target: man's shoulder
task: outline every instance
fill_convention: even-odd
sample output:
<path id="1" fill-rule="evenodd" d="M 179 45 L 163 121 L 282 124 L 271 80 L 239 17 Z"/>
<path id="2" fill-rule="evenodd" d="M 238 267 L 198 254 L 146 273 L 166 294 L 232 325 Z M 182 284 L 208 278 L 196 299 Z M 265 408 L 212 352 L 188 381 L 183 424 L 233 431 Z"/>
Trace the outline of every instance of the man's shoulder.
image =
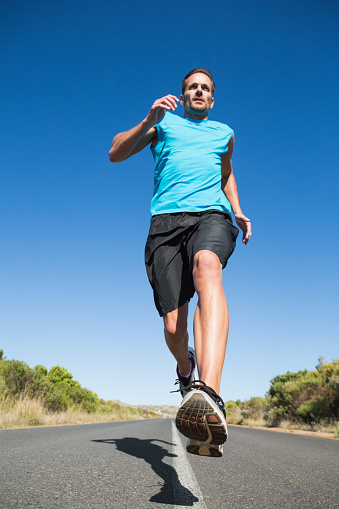
<path id="1" fill-rule="evenodd" d="M 231 131 L 233 132 L 233 130 L 230 126 L 225 123 L 218 121 L 212 120 L 208 120 L 209 124 L 214 127 L 222 130 Z"/>
<path id="2" fill-rule="evenodd" d="M 183 124 L 184 119 L 178 115 L 176 114 L 170 113 L 172 112 L 167 111 L 163 118 L 159 124 L 163 125 L 170 124 L 168 125 L 175 124 Z"/>

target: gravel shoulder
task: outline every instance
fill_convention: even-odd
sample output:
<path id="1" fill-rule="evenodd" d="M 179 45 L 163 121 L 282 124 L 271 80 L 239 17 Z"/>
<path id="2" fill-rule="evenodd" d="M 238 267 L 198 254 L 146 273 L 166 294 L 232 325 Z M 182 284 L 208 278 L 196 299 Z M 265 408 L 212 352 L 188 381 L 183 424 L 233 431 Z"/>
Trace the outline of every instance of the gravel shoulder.
<path id="1" fill-rule="evenodd" d="M 228 427 L 233 427 L 253 429 L 264 430 L 268 431 L 284 433 L 300 435 L 307 436 L 312 436 L 316 437 L 332 439 L 336 440 L 334 433 L 326 432 L 309 431 L 305 430 L 291 429 L 286 429 L 274 427 L 269 427 L 251 426 L 243 425 L 229 424 Z"/>

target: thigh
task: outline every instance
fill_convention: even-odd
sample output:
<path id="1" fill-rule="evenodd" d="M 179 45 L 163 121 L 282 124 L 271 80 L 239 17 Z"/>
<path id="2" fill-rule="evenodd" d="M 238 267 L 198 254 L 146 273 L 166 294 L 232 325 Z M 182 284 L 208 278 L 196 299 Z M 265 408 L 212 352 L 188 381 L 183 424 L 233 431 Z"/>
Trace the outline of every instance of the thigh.
<path id="1" fill-rule="evenodd" d="M 153 217 L 151 223 L 145 249 L 145 262 L 147 274 L 151 285 L 153 289 L 155 304 L 159 312 L 160 316 L 179 308 L 192 298 L 194 294 L 194 287 L 192 274 L 187 253 L 187 240 L 190 234 L 195 228 L 200 218 L 200 214 L 179 213 L 177 214 L 165 214 Z"/>
<path id="2" fill-rule="evenodd" d="M 189 265 L 187 257 L 183 250 L 169 243 L 158 246 L 153 252 L 151 257 L 147 260 L 146 267 L 149 280 L 153 290 L 155 304 L 160 316 L 164 315 L 179 308 L 191 299 L 194 293 L 194 288 L 192 275 L 189 269 Z"/>
<path id="3" fill-rule="evenodd" d="M 211 251 L 217 255 L 224 269 L 236 246 L 236 241 L 239 231 L 237 227 L 233 225 L 230 215 L 225 213 L 211 211 L 204 214 L 196 227 L 190 236 L 187 243 L 187 253 L 191 271 L 194 265 L 194 256 L 200 251 Z"/>

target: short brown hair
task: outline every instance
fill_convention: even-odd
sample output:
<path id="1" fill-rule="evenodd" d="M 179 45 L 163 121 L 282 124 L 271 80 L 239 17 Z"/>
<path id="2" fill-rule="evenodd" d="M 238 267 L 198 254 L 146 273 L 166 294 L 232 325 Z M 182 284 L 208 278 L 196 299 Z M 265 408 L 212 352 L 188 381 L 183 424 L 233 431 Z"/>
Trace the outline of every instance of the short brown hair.
<path id="1" fill-rule="evenodd" d="M 184 77 L 184 78 L 182 82 L 182 93 L 184 94 L 186 87 L 186 82 L 189 77 L 194 74 L 198 73 L 202 73 L 208 76 L 212 83 L 212 95 L 214 94 L 215 88 L 215 84 L 213 80 L 213 76 L 212 73 L 205 68 L 196 68 L 192 70 Z"/>

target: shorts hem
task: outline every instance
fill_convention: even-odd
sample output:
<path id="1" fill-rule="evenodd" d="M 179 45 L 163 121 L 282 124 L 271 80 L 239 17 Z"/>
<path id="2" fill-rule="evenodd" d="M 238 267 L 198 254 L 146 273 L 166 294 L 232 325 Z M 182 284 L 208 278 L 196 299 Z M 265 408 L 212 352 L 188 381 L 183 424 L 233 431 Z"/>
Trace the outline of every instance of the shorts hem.
<path id="1" fill-rule="evenodd" d="M 199 247 L 199 249 L 195 250 L 193 254 L 192 261 L 192 267 L 190 267 L 191 272 L 193 269 L 193 264 L 194 256 L 200 251 L 208 251 L 213 253 L 218 256 L 218 257 L 223 269 L 226 267 L 229 258 L 228 256 L 225 260 L 225 257 L 221 257 L 219 253 L 215 250 L 213 248 L 207 247 Z"/>
<path id="2" fill-rule="evenodd" d="M 195 290 L 192 296 L 185 299 L 181 304 L 180 300 L 179 303 L 170 304 L 165 307 L 161 307 L 156 305 L 157 310 L 160 316 L 161 317 L 162 317 L 166 314 L 171 312 L 179 308 L 185 304 L 185 303 L 189 303 L 191 299 L 194 296 Z"/>

